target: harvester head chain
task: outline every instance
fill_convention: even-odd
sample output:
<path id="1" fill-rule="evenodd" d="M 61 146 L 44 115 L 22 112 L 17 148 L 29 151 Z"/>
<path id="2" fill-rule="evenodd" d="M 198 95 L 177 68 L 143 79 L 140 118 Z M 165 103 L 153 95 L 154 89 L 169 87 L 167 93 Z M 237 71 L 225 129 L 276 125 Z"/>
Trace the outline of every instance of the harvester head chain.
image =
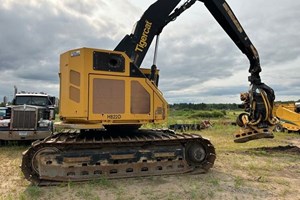
<path id="1" fill-rule="evenodd" d="M 23 153 L 23 158 L 21 168 L 26 179 L 37 185 L 56 185 L 62 182 L 73 181 L 87 181 L 104 178 L 121 178 L 171 174 L 180 174 L 190 172 L 204 173 L 212 167 L 216 158 L 215 149 L 208 139 L 203 138 L 198 134 L 176 133 L 171 130 L 152 130 L 142 129 L 135 132 L 125 133 L 113 133 L 102 130 L 83 133 L 79 131 L 64 131 L 56 133 L 42 141 L 33 143 L 31 147 Z"/>

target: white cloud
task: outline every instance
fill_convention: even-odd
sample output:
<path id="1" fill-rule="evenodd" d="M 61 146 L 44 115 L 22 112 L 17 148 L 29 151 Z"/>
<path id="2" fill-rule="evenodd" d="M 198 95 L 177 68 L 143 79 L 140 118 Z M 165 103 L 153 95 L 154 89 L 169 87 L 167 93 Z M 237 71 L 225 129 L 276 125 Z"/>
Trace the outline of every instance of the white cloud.
<path id="1" fill-rule="evenodd" d="M 67 50 L 85 46 L 104 49 L 113 49 L 125 35 L 130 33 L 134 24 L 154 0 L 116 0 L 112 1 L 96 0 L 87 0 L 76 2 L 69 0 L 60 1 L 48 0 L 43 1 L 33 0 L 24 1 L 10 0 L 2 0 L 0 6 L 0 45 L 0 68 L 1 72 L 0 87 L 0 96 L 10 96 L 13 91 L 13 86 L 17 85 L 20 90 L 39 91 L 44 91 L 54 95 L 58 95 L 58 75 L 59 55 Z M 249 65 L 248 61 L 213 18 L 202 2 L 196 2 L 194 6 L 175 21 L 170 23 L 161 34 L 157 66 L 161 69 L 160 88 L 169 102 L 213 102 L 217 103 L 232 102 L 239 103 L 239 92 L 247 91 L 248 85 L 247 78 Z M 263 70 L 261 74 L 262 80 L 274 89 L 278 100 L 300 100 L 299 80 L 300 50 L 300 16 L 300 1 L 288 0 L 283 1 L 277 0 L 259 0 L 245 1 L 229 0 L 227 1 L 234 11 L 251 40 L 259 51 Z M 153 44 L 142 65 L 149 68 L 152 64 L 153 50 Z"/>

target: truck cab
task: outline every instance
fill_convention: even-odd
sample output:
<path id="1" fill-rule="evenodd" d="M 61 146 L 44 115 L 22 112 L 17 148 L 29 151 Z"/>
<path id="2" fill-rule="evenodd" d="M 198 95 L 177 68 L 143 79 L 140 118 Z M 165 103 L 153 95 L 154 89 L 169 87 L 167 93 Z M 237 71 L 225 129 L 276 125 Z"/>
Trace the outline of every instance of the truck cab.
<path id="1" fill-rule="evenodd" d="M 35 93 L 21 92 L 16 94 L 12 102 L 12 105 L 7 106 L 0 109 L 0 140 L 32 140 L 43 139 L 48 136 L 52 134 L 53 130 L 53 121 L 55 118 L 55 97 L 49 95 L 45 93 Z"/>

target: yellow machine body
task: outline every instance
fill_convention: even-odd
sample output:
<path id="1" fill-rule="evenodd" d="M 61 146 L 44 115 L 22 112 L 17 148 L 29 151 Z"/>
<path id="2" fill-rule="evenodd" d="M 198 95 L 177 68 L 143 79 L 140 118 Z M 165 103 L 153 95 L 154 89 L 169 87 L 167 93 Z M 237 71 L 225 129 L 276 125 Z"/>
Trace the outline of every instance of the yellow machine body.
<path id="1" fill-rule="evenodd" d="M 273 111 L 274 115 L 279 118 L 281 123 L 279 124 L 283 127 L 277 127 L 279 132 L 283 130 L 281 129 L 285 129 L 289 131 L 300 131 L 300 114 L 297 110 L 295 103 L 283 103 L 281 104 L 275 104 Z"/>
<path id="2" fill-rule="evenodd" d="M 161 123 L 165 121 L 167 116 L 167 103 L 158 89 L 155 83 L 149 80 L 144 73 L 150 73 L 150 70 L 144 69 L 134 68 L 130 62 L 130 58 L 125 53 L 98 49 L 84 48 L 80 48 L 63 53 L 60 57 L 60 117 L 63 123 L 61 125 L 67 126 L 69 125 L 73 128 L 96 128 L 102 125 L 141 125 L 147 123 Z"/>

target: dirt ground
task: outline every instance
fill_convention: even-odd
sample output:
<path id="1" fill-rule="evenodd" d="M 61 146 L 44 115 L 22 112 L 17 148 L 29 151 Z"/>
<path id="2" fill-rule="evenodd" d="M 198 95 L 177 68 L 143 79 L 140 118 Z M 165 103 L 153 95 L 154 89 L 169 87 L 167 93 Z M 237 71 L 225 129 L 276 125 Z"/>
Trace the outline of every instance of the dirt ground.
<path id="1" fill-rule="evenodd" d="M 0 199 L 96 199 L 173 199 L 273 199 L 283 199 L 300 200 L 300 135 L 281 133 L 272 140 L 263 139 L 249 144 L 236 144 L 232 142 L 228 135 L 219 135 L 209 130 L 200 134 L 212 139 L 217 151 L 217 159 L 214 166 L 208 173 L 193 175 L 189 174 L 121 179 L 111 180 L 103 179 L 96 181 L 84 183 L 73 183 L 71 182 L 57 186 L 45 187 L 40 187 L 34 186 L 24 179 L 23 175 L 19 168 L 22 152 L 29 146 L 0 146 Z"/>

